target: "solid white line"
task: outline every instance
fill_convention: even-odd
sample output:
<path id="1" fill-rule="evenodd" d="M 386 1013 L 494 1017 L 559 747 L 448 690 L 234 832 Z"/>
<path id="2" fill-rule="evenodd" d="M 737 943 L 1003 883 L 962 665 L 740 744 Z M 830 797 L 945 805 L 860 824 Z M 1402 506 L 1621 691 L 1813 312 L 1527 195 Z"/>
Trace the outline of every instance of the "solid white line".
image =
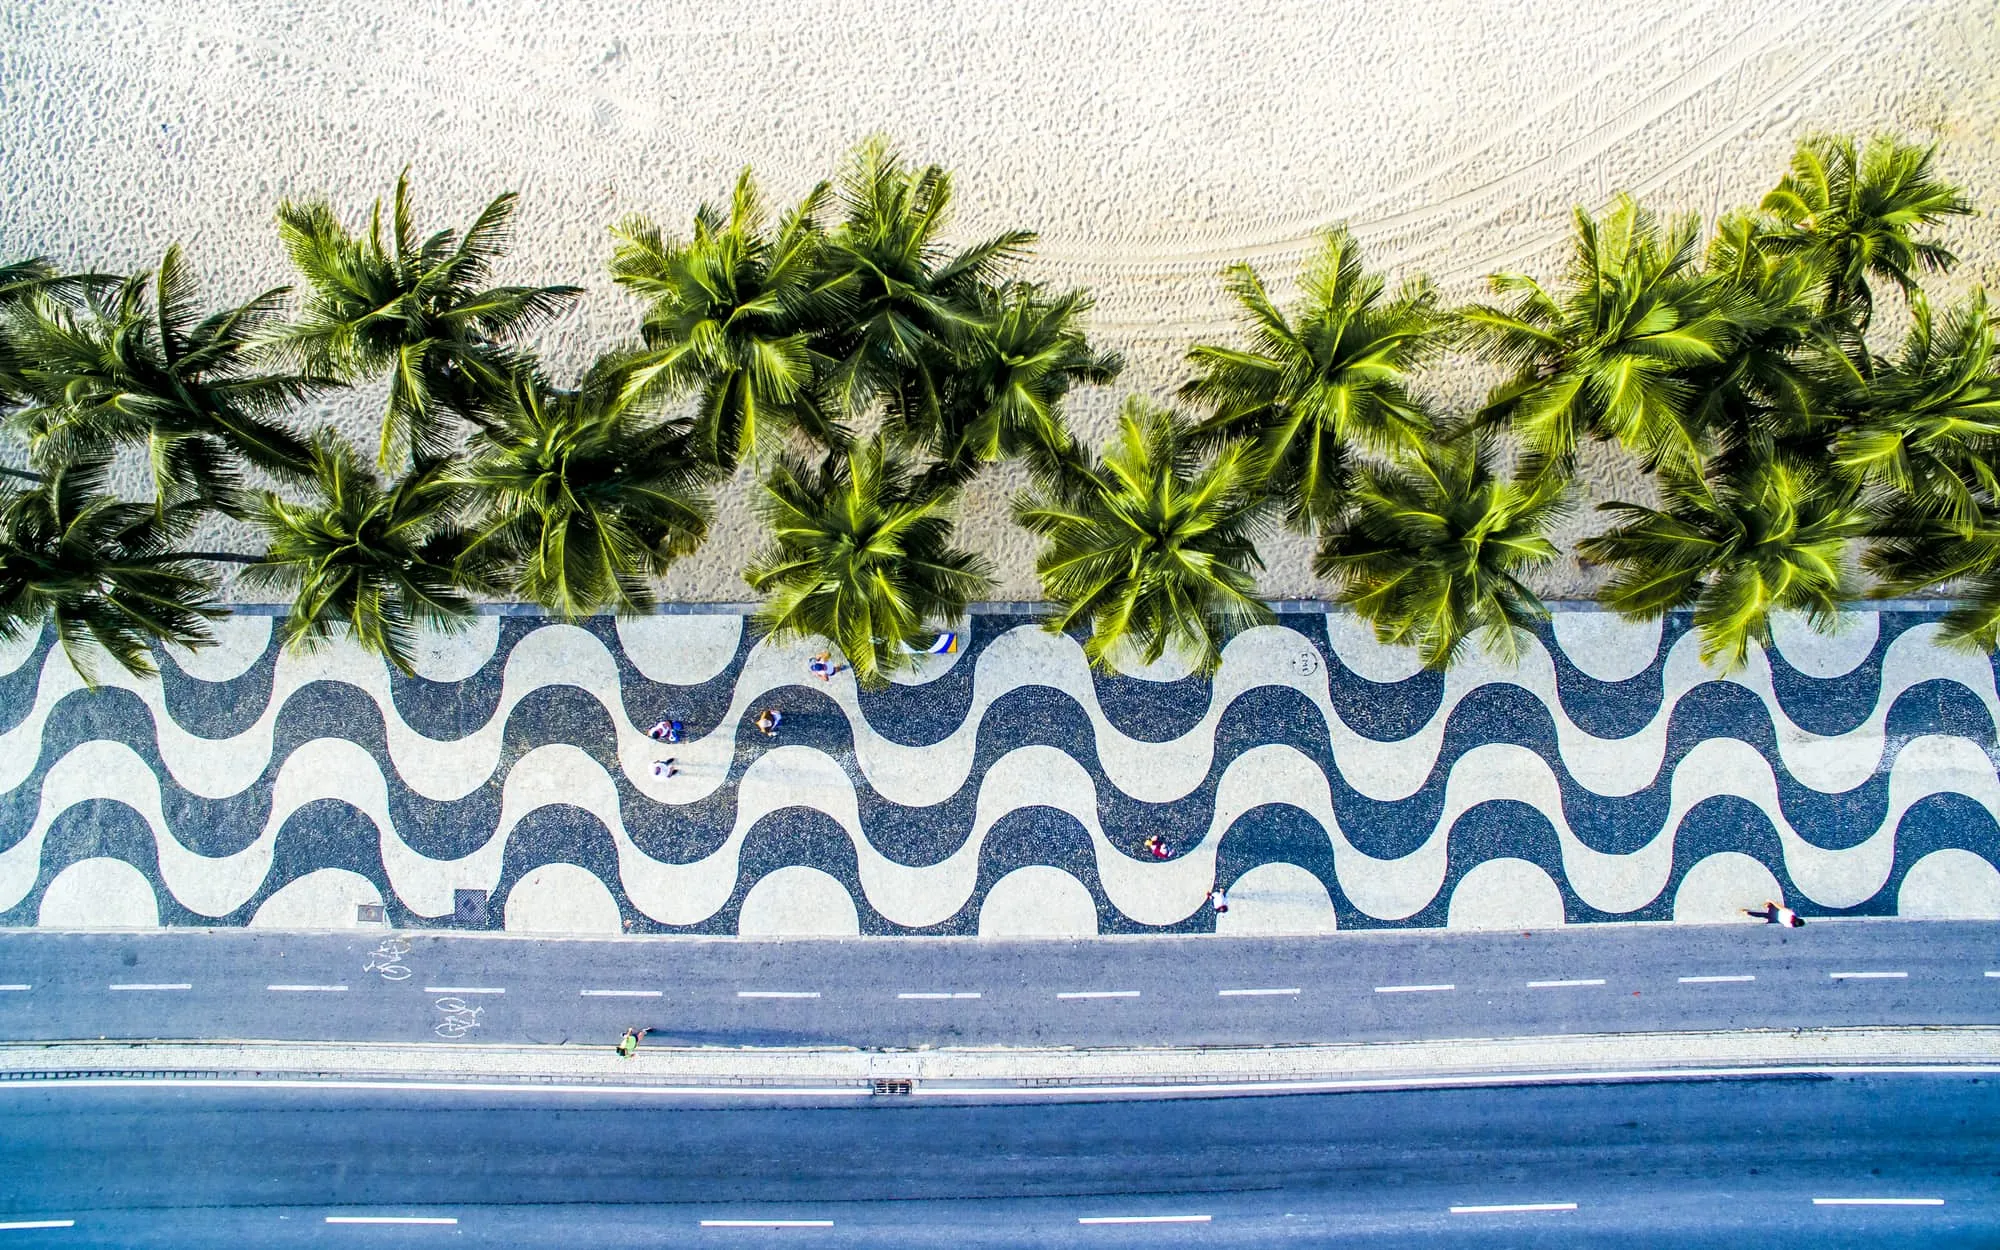
<path id="1" fill-rule="evenodd" d="M 1846 971 L 1829 973 L 1830 979 L 1907 979 L 1908 973 L 1901 971 Z"/>
<path id="2" fill-rule="evenodd" d="M 329 1216 L 323 1220 L 328 1224 L 357 1225 L 414 1225 L 455 1226 L 458 1222 L 456 1217 L 363 1217 Z"/>
<path id="3" fill-rule="evenodd" d="M 267 991 L 274 992 L 348 992 L 348 985 L 275 984 L 267 985 Z"/>
<path id="4" fill-rule="evenodd" d="M 450 994 L 454 995 L 473 994 L 487 994 L 502 995 L 507 991 L 503 988 L 483 987 L 441 987 L 425 986 L 423 992 L 429 994 Z"/>
<path id="5" fill-rule="evenodd" d="M 1373 989 L 1375 993 L 1406 993 L 1451 991 L 1456 989 L 1454 984 L 1423 984 L 1421 985 L 1404 985 L 1378 986 Z"/>
<path id="6" fill-rule="evenodd" d="M 114 991 L 183 991 L 191 989 L 191 983 L 110 983 L 107 988 Z"/>
<path id="7" fill-rule="evenodd" d="M 1812 1198 L 1813 1206 L 1945 1206 L 1945 1200 L 1940 1198 L 1845 1197 L 1841 1198 Z"/>
<path id="8" fill-rule="evenodd" d="M 1755 982 L 1755 975 L 1726 975 L 1686 976 L 1678 978 L 1679 982 L 1683 984 L 1710 984 Z"/>
<path id="9" fill-rule="evenodd" d="M 739 998 L 764 999 L 816 999 L 820 998 L 820 993 L 815 991 L 738 991 L 735 995 Z"/>
<path id="10" fill-rule="evenodd" d="M 1078 1224 L 1083 1225 L 1171 1224 L 1211 1222 L 1212 1216 L 1205 1214 L 1191 1215 L 1133 1216 L 1079 1217 Z"/>
<path id="11" fill-rule="evenodd" d="M 580 996 L 591 997 L 635 998 L 663 998 L 663 991 L 655 990 L 601 989 L 585 989 L 580 991 Z"/>
<path id="12" fill-rule="evenodd" d="M 699 1226 L 707 1228 L 825 1228 L 834 1226 L 832 1220 L 701 1220 Z"/>
<path id="13" fill-rule="evenodd" d="M 1601 986 L 1605 985 L 1606 981 L 1601 978 L 1589 979 L 1528 981 L 1526 984 L 1528 988 L 1555 988 Z"/>
<path id="14" fill-rule="evenodd" d="M 28 984 L 0 984 L 0 992 L 25 992 L 31 990 L 32 986 Z M 1988 974 L 1991 975 L 2000 975 L 2000 974 Z"/>
<path id="15" fill-rule="evenodd" d="M 2000 979 L 2000 971 L 1986 971 L 1983 975 L 1987 978 L 1996 979 Z M 14 987 L 6 987 L 9 988 L 16 988 Z"/>
<path id="16" fill-rule="evenodd" d="M 1218 990 L 1218 996 L 1227 997 L 1287 996 L 1298 996 L 1301 992 L 1299 988 L 1236 988 Z"/>
<path id="17" fill-rule="evenodd" d="M 0 1230 L 10 1231 L 67 1228 L 74 1227 L 75 1223 L 74 1219 L 61 1219 L 59 1220 L 44 1220 L 0 1222 Z"/>
<path id="18" fill-rule="evenodd" d="M 974 1000 L 982 998 L 980 992 L 899 992 L 896 997 L 900 1000 Z"/>
<path id="19" fill-rule="evenodd" d="M 1141 992 L 1136 990 L 1123 990 L 1121 991 L 1082 991 L 1060 992 L 1055 996 L 1060 1000 L 1091 999 L 1112 999 L 1137 998 L 1141 996 Z"/>
<path id="20" fill-rule="evenodd" d="M 1578 1209 L 1578 1204 L 1574 1202 L 1566 1203 L 1542 1203 L 1451 1206 L 1449 1209 L 1452 1214 L 1524 1213 L 1573 1211 Z"/>

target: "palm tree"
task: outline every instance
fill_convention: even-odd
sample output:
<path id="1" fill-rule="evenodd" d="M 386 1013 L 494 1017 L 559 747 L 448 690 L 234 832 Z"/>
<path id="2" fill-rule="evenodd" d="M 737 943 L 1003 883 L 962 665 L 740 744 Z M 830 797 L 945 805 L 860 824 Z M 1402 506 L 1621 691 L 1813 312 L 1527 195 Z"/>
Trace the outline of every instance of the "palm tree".
<path id="1" fill-rule="evenodd" d="M 198 321 L 193 280 L 177 244 L 168 248 L 156 272 L 128 278 L 105 300 L 100 286 L 79 301 L 47 289 L 37 290 L 6 315 L 6 335 L 19 362 L 19 381 L 29 403 L 14 419 L 29 435 L 38 461 L 55 465 L 87 449 L 130 443 L 146 444 L 158 508 L 189 501 L 240 513 L 238 457 L 280 476 L 304 472 L 310 460 L 306 446 L 283 425 L 284 418 L 299 402 L 336 384 L 323 376 L 261 372 L 255 350 L 258 334 L 277 313 L 282 287 Z"/>
<path id="2" fill-rule="evenodd" d="M 782 219 L 775 237 L 766 236 L 764 211 L 749 169 L 739 176 L 727 217 L 708 204 L 698 210 L 690 240 L 670 240 L 644 218 L 630 217 L 613 230 L 619 242 L 610 267 L 615 281 L 648 301 L 642 328 L 648 352 L 631 375 L 633 387 L 699 392 L 696 443 L 709 461 L 728 470 L 755 445 L 767 421 L 801 429 L 831 446 L 846 437 L 821 411 L 812 383 L 820 367 L 808 337 L 822 236 L 816 219 L 828 195 L 826 184 L 814 188 L 799 207 Z"/>
<path id="3" fill-rule="evenodd" d="M 1314 564 L 1316 575 L 1338 580 L 1337 598 L 1371 622 L 1383 643 L 1414 646 L 1426 668 L 1445 669 L 1476 634 L 1492 652 L 1511 658 L 1547 610 L 1522 579 L 1529 571 L 1553 561 L 1557 552 L 1544 533 L 1566 508 L 1566 485 L 1559 479 L 1544 475 L 1507 479 L 1492 470 L 1493 446 L 1487 439 L 1462 435 L 1436 442 L 1392 465 L 1363 465 L 1357 469 L 1351 518 L 1324 540 Z"/>
<path id="4" fill-rule="evenodd" d="M 1021 257 L 1037 237 L 1029 231 L 1009 231 L 953 255 L 939 239 L 950 220 L 952 178 L 938 166 L 909 168 L 878 138 L 860 148 L 840 182 L 839 197 L 847 212 L 827 237 L 814 295 L 817 323 L 813 346 L 833 361 L 824 381 L 827 397 L 843 414 L 858 415 L 877 399 L 886 399 L 892 419 L 909 429 L 941 426 L 944 379 L 959 340 L 978 323 L 977 292 L 999 281 L 1005 266 Z"/>
<path id="5" fill-rule="evenodd" d="M 890 432 L 905 444 L 930 451 L 938 460 L 927 478 L 942 485 L 961 485 L 982 463 L 1022 454 L 1039 467 L 1079 454 L 1061 411 L 1070 389 L 1079 384 L 1106 384 L 1116 379 L 1124 362 L 1117 354 L 1096 351 L 1089 343 L 1084 324 L 1093 302 L 1081 290 L 1049 294 L 1033 283 L 1011 282 L 999 287 L 981 286 L 971 294 L 971 319 L 962 331 L 937 411 L 905 410 L 890 413 Z"/>
<path id="6" fill-rule="evenodd" d="M 1984 505 L 2000 498 L 2000 370 L 1996 370 L 1993 323 L 1982 291 L 1938 320 L 1921 294 L 1912 301 L 1912 326 L 1898 356 L 1877 366 L 1866 380 L 1854 375 L 1833 402 L 1843 417 L 1835 446 L 1838 465 L 1868 483 L 1887 487 L 1906 501 L 1908 511 L 1964 527 L 1982 523 Z"/>
<path id="7" fill-rule="evenodd" d="M 200 509 L 186 504 L 159 507 L 117 500 L 107 492 L 108 455 L 98 450 L 52 467 L 41 484 L 21 490 L 0 482 L 0 637 L 16 641 L 51 619 L 67 658 L 84 680 L 94 685 L 96 648 L 136 676 L 156 671 L 148 646 L 158 639 L 191 649 L 212 643 L 208 621 L 223 614 L 213 607 L 214 581 L 199 562 L 228 555 L 181 551 L 178 546 L 199 519 Z"/>
<path id="8" fill-rule="evenodd" d="M 763 630 L 779 638 L 825 637 L 841 648 L 862 684 L 880 685 L 891 671 L 908 663 L 911 649 L 940 623 L 962 615 L 969 601 L 990 582 L 986 561 L 952 545 L 950 513 L 957 496 L 951 490 L 924 495 L 913 488 L 911 470 L 888 452 L 878 436 L 813 467 L 793 457 L 781 457 L 766 480 L 758 510 L 772 528 L 772 543 L 743 573 L 747 583 L 769 598 L 756 617 Z"/>
<path id="9" fill-rule="evenodd" d="M 265 491 L 253 518 L 269 537 L 268 552 L 244 574 L 251 583 L 282 590 L 294 601 L 282 631 L 286 643 L 309 649 L 329 639 L 344 627 L 358 644 L 381 655 L 407 676 L 415 671 L 411 652 L 419 627 L 457 629 L 474 610 L 467 592 L 493 589 L 465 556 L 466 536 L 458 518 L 464 490 L 451 476 L 446 461 L 424 461 L 385 489 L 351 446 L 324 432 L 312 442 L 312 499 L 302 504 Z"/>
<path id="10" fill-rule="evenodd" d="M 1883 597 L 1917 593 L 1934 586 L 1951 585 L 1955 605 L 1942 617 L 1943 636 L 1951 641 L 1989 652 L 2000 650 L 2000 514 L 1990 504 L 1969 521 L 1945 520 L 1908 506 L 1895 510 L 1878 528 L 1878 539 L 1863 556 L 1863 567 L 1879 581 L 1875 593 Z"/>
<path id="11" fill-rule="evenodd" d="M 349 380 L 387 373 L 390 383 L 379 458 L 383 467 L 450 452 L 453 439 L 444 416 L 449 412 L 476 421 L 486 408 L 486 395 L 502 391 L 518 360 L 505 344 L 562 310 L 581 291 L 576 287 L 485 286 L 493 262 L 504 251 L 517 195 L 511 192 L 495 197 L 460 238 L 447 229 L 419 241 L 412 226 L 406 169 L 395 186 L 388 241 L 384 243 L 381 201 L 377 200 L 366 236 L 350 234 L 325 201 L 282 203 L 277 213 L 281 236 L 308 292 L 300 317 L 273 334 L 270 341 L 312 373 L 330 373 Z"/>
<path id="12" fill-rule="evenodd" d="M 1509 305 L 1474 305 L 1459 312 L 1470 340 L 1483 358 L 1514 368 L 1514 376 L 1494 391 L 1480 417 L 1485 424 L 1504 422 L 1522 439 L 1530 472 L 1570 473 L 1581 438 L 1615 439 L 1653 466 L 1693 464 L 1699 436 L 1690 426 L 1691 389 L 1682 375 L 1689 367 L 1721 361 L 1733 336 L 1729 319 L 1714 310 L 1712 287 L 1695 265 L 1696 224 L 1691 218 L 1662 228 L 1628 197 L 1621 195 L 1601 221 L 1579 207 L 1575 212 L 1576 235 L 1560 298 L 1524 275 L 1502 274 L 1490 279 L 1495 292 L 1517 296 Z"/>
<path id="13" fill-rule="evenodd" d="M 1205 459 L 1199 454 L 1189 419 L 1133 396 L 1123 406 L 1118 434 L 1100 461 L 1081 466 L 1071 482 L 1047 480 L 1015 501 L 1016 520 L 1046 541 L 1036 566 L 1045 592 L 1061 609 L 1048 626 L 1062 632 L 1089 622 L 1092 632 L 1084 651 L 1094 665 L 1109 669 L 1114 649 L 1130 643 L 1149 664 L 1172 650 L 1191 659 L 1203 674 L 1215 671 L 1227 632 L 1273 620 L 1271 610 L 1256 598 L 1255 570 L 1263 566 L 1253 543 L 1273 504 L 1262 491 L 1257 453 L 1245 443 L 1228 444 Z"/>
<path id="14" fill-rule="evenodd" d="M 1599 509 L 1623 518 L 1622 523 L 1579 544 L 1584 558 L 1620 566 L 1599 597 L 1603 603 L 1629 618 L 1650 619 L 1677 608 L 1692 607 L 1702 642 L 1702 660 L 1733 668 L 1744 662 L 1751 640 L 1769 645 L 1771 611 L 1787 609 L 1805 613 L 1816 627 L 1832 628 L 1841 601 L 1853 592 L 1847 548 L 1870 530 L 1870 510 L 1851 481 L 1808 464 L 1772 458 L 1720 476 L 1674 471 L 1661 475 L 1665 510 L 1620 502 L 1602 504 Z"/>
<path id="15" fill-rule="evenodd" d="M 1869 277 L 1894 282 L 1907 295 L 1915 293 L 1918 270 L 1944 271 L 1956 262 L 1952 253 L 1936 243 L 1912 237 L 1915 229 L 1976 211 L 1960 189 L 1935 177 L 1932 164 L 1936 148 L 1911 145 L 1881 134 L 1859 149 L 1851 137 L 1816 136 L 1803 141 L 1795 151 L 1789 172 L 1763 200 L 1760 209 L 1774 218 L 1779 228 L 1770 232 L 1767 245 L 1779 251 L 1806 253 L 1827 276 L 1822 310 L 1852 313 L 1857 336 L 1867 328 L 1874 306 Z"/>
<path id="16" fill-rule="evenodd" d="M 603 610 L 638 611 L 655 602 L 648 576 L 663 573 L 673 559 L 695 549 L 706 535 L 711 509 L 704 492 L 705 463 L 690 453 L 686 427 L 650 419 L 629 387 L 629 365 L 608 359 L 593 368 L 576 391 L 554 391 L 530 370 L 518 372 L 493 408 L 456 477 L 485 508 L 472 549 L 498 563 L 513 590 L 570 619 Z"/>
<path id="17" fill-rule="evenodd" d="M 1189 350 L 1199 376 L 1182 388 L 1182 395 L 1214 412 L 1202 431 L 1254 440 L 1286 504 L 1288 521 L 1304 533 L 1333 524 L 1342 510 L 1353 445 L 1384 454 L 1417 449 L 1431 429 L 1431 417 L 1409 390 L 1412 371 L 1437 345 L 1441 322 L 1434 293 L 1423 282 L 1412 282 L 1385 300 L 1383 279 L 1363 272 L 1358 245 L 1344 227 L 1328 231 L 1302 277 L 1302 297 L 1289 317 L 1273 304 L 1254 268 L 1240 263 L 1226 271 L 1226 288 L 1241 306 L 1249 349 L 1203 344 Z"/>

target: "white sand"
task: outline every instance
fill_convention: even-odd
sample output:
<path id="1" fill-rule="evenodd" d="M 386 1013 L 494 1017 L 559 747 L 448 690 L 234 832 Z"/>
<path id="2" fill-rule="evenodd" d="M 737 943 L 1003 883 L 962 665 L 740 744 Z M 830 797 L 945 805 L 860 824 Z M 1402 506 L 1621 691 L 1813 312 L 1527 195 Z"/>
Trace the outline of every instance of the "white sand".
<path id="1" fill-rule="evenodd" d="M 1091 5 L 747 0 L 711 5 L 575 0 L 530 4 L 283 0 L 17 0 L 0 9 L 0 255 L 46 254 L 67 265 L 133 269 L 182 239 L 219 302 L 289 280 L 270 212 L 279 197 L 325 195 L 356 216 L 411 163 L 423 229 L 462 225 L 496 191 L 514 187 L 525 197 L 507 280 L 583 283 L 591 296 L 541 343 L 559 375 L 634 329 L 633 308 L 604 277 L 608 223 L 633 210 L 676 224 L 752 164 L 775 198 L 795 196 L 874 130 L 958 171 L 963 236 L 1024 224 L 1044 234 L 1037 275 L 1097 292 L 1099 337 L 1130 359 L 1123 385 L 1072 406 L 1083 434 L 1099 438 L 1124 391 L 1170 392 L 1188 342 L 1229 330 L 1215 273 L 1229 260 L 1253 259 L 1280 285 L 1320 225 L 1346 219 L 1391 273 L 1426 271 L 1462 298 L 1494 267 L 1546 272 L 1561 250 L 1569 207 L 1627 187 L 1662 209 L 1711 211 L 1761 195 L 1804 130 L 1892 128 L 1945 142 L 1944 171 L 2000 208 L 2000 43 L 1992 0 L 1695 0 L 1667 5 L 1636 0 L 1377 0 L 1219 5 L 1206 0 L 1129 0 Z M 668 579 L 675 598 L 743 599 L 738 570 L 756 535 L 740 475 L 709 544 Z M 1035 598 L 1031 543 L 1005 519 L 1014 474 L 985 475 L 968 497 L 968 531 L 1002 570 L 995 597 Z M 1317 595 L 1304 539 L 1273 537 L 1265 590 L 1278 597 Z M 1967 261 L 1952 289 L 2000 276 L 2000 232 L 1984 217 L 1952 233 Z M 1596 499 L 1643 490 L 1630 464 L 1594 456 L 1587 487 Z M 374 392 L 329 404 L 324 415 L 372 441 Z M 1486 380 L 1462 366 L 1437 380 L 1455 406 L 1474 402 Z M 1554 594 L 1582 586 L 1572 566 L 1545 581 Z"/>

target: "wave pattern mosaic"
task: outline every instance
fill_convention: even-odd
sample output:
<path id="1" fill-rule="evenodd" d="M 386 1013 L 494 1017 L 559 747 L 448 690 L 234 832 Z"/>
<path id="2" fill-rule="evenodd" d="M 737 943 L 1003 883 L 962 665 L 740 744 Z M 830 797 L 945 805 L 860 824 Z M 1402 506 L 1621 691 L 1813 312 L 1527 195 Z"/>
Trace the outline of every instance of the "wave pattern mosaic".
<path id="1" fill-rule="evenodd" d="M 466 634 L 433 642 L 413 679 L 353 650 L 283 653 L 267 615 L 226 619 L 217 648 L 163 656 L 158 680 L 109 673 L 89 690 L 46 636 L 0 648 L 0 925 L 352 927 L 363 906 L 382 906 L 389 924 L 560 932 L 1068 935 L 1155 932 L 1306 932 L 1400 926 L 1511 927 L 1630 920 L 1724 920 L 1779 897 L 1806 914 L 2000 916 L 2000 788 L 1993 759 L 2000 708 L 1989 658 L 1938 646 L 1932 615 L 1852 613 L 1831 637 L 1788 623 L 1771 651 L 1728 678 L 1704 668 L 1684 619 L 1642 628 L 1596 612 L 1563 612 L 1520 665 L 1424 673 L 1346 616 L 1297 615 L 1234 639 L 1212 684 L 1161 667 L 1093 676 L 1076 641 L 1007 615 L 974 617 L 960 647 L 879 694 L 807 674 L 805 650 L 754 644 L 739 616 L 695 614 L 565 625 L 530 616 L 482 616 Z M 682 721 L 685 740 L 668 747 L 645 734 L 662 717 Z M 1218 916 L 1206 896 L 1220 882 L 1232 906 Z M 772 706 L 784 714 L 775 736 L 755 724 Z M 1172 848 L 1163 862 L 1141 846 L 1156 833 Z"/>

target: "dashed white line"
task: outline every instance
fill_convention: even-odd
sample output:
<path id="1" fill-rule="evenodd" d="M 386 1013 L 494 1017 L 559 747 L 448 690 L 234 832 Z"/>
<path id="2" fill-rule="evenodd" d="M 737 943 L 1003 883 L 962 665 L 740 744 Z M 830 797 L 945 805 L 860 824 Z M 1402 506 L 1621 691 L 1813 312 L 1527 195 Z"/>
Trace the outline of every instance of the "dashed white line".
<path id="1" fill-rule="evenodd" d="M 625 989 L 582 989 L 579 996 L 592 997 L 629 998 L 663 998 L 663 991 L 657 990 Z"/>
<path id="2" fill-rule="evenodd" d="M 962 1000 L 976 1000 L 981 998 L 981 992 L 899 992 L 896 997 L 900 1000 L 946 1001 Z"/>
<path id="3" fill-rule="evenodd" d="M 736 992 L 737 998 L 762 999 L 818 999 L 821 995 L 816 991 L 759 991 L 741 990 Z"/>
<path id="4" fill-rule="evenodd" d="M 441 987 L 425 986 L 423 992 L 429 994 L 445 994 L 462 995 L 467 994 L 490 995 L 502 995 L 506 993 L 505 988 L 487 987 Z"/>
<path id="5" fill-rule="evenodd" d="M 332 992 L 348 992 L 349 986 L 342 984 L 321 985 L 303 984 L 272 984 L 267 986 L 267 992 L 295 992 L 299 993 Z"/>
<path id="6" fill-rule="evenodd" d="M 1589 979 L 1548 980 L 1530 981 L 1525 984 L 1529 988 L 1557 988 L 1603 986 L 1607 982 L 1602 978 Z"/>
<path id="7" fill-rule="evenodd" d="M 192 988 L 190 983 L 110 983 L 107 989 L 115 991 L 186 991 Z"/>
<path id="8" fill-rule="evenodd" d="M 74 1227 L 75 1223 L 74 1219 L 58 1219 L 56 1220 L 37 1220 L 0 1222 L 0 1231 L 18 1231 L 66 1228 Z"/>
<path id="9" fill-rule="evenodd" d="M 1830 979 L 1843 980 L 1853 979 L 1860 980 L 1885 979 L 1906 979 L 1909 973 L 1902 971 L 1841 971 L 1828 973 Z"/>
<path id="10" fill-rule="evenodd" d="M 1218 990 L 1218 996 L 1229 997 L 1297 996 L 1302 992 L 1299 988 L 1230 988 Z"/>
<path id="11" fill-rule="evenodd" d="M 396 1216 L 390 1217 L 326 1216 L 323 1221 L 328 1224 L 349 1225 L 409 1225 L 454 1226 L 458 1224 L 457 1217 L 408 1217 Z"/>
<path id="12" fill-rule="evenodd" d="M 1454 1214 L 1532 1213 L 1573 1211 L 1578 1209 L 1578 1204 L 1574 1202 L 1561 1203 L 1534 1203 L 1512 1204 L 1468 1205 L 1453 1206 L 1448 1209 Z"/>
<path id="13" fill-rule="evenodd" d="M 1738 975 L 1719 975 L 1685 976 L 1678 978 L 1680 984 L 1714 984 L 1755 982 L 1755 975 L 1740 974 Z"/>
<path id="14" fill-rule="evenodd" d="M 1373 991 L 1379 994 L 1396 993 L 1413 993 L 1455 991 L 1455 984 L 1413 984 L 1406 985 L 1376 986 Z"/>
<path id="15" fill-rule="evenodd" d="M 1852 1197 L 1814 1197 L 1811 1202 L 1816 1206 L 1945 1206 L 1945 1200 L 1941 1198 Z"/>
<path id="16" fill-rule="evenodd" d="M 32 986 L 28 984 L 0 984 L 0 992 L 26 992 L 31 990 Z"/>
<path id="17" fill-rule="evenodd" d="M 1118 991 L 1078 991 L 1058 992 L 1056 996 L 1059 1000 L 1102 999 L 1116 999 L 1137 998 L 1141 996 L 1141 992 L 1136 990 L 1120 990 Z"/>
<path id="18" fill-rule="evenodd" d="M 1187 1214 L 1183 1215 L 1122 1216 L 1078 1217 L 1079 1225 L 1179 1224 L 1208 1223 L 1213 1219 L 1209 1214 Z"/>
<path id="19" fill-rule="evenodd" d="M 1993 970 L 1984 972 L 1984 977 L 1991 979 L 2000 979 L 2000 970 Z"/>
<path id="20" fill-rule="evenodd" d="M 700 1220 L 700 1226 L 706 1228 L 833 1228 L 833 1221 L 829 1220 Z"/>

